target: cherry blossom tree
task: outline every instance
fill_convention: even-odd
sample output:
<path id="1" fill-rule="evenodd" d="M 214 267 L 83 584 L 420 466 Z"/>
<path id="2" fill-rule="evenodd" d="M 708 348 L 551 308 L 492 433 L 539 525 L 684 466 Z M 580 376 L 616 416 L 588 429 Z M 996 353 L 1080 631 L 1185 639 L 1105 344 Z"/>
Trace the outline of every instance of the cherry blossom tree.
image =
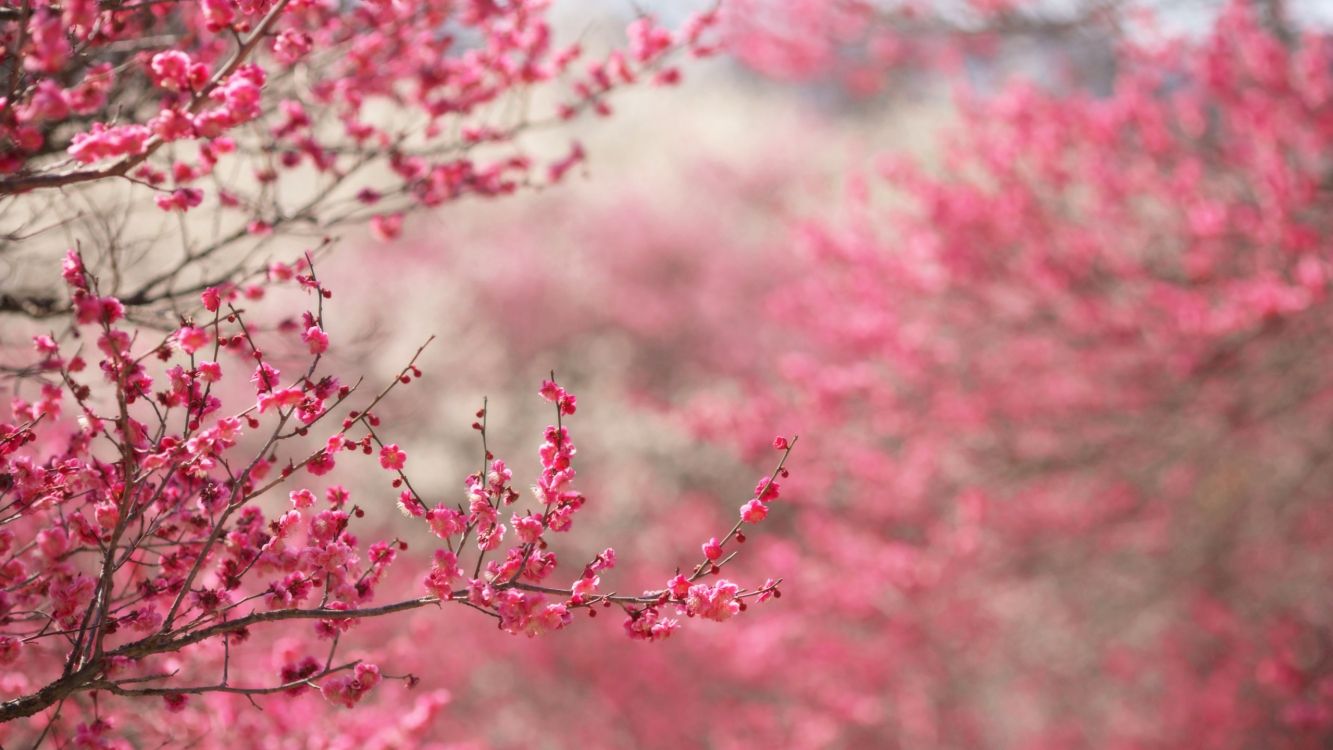
<path id="1" fill-rule="evenodd" d="M 69 231 L 75 247 L 41 265 L 59 286 L 2 291 L 0 312 L 32 337 L 25 353 L 9 352 L 10 415 L 0 427 L 0 743 L 105 747 L 199 743 L 198 722 L 231 697 L 290 722 L 325 705 L 352 708 L 387 681 L 414 688 L 421 660 L 389 665 L 386 650 L 348 636 L 366 621 L 452 604 L 486 615 L 504 633 L 533 637 L 568 627 L 578 612 L 616 611 L 628 639 L 658 641 L 673 635 L 686 617 L 726 622 L 754 603 L 778 596 L 778 579 L 746 587 L 717 575 L 738 555 L 744 527 L 767 517 L 795 438 L 774 441 L 780 457 L 722 532 L 702 543 L 695 566 L 667 574 L 641 594 L 616 592 L 607 577 L 618 558 L 611 546 L 566 574 L 549 537 L 569 531 L 588 499 L 574 484 L 575 443 L 566 424 L 578 401 L 551 376 L 540 386 L 556 417 L 543 433 L 531 495 L 515 487 L 512 470 L 487 445 L 488 407 L 476 411 L 477 465 L 458 499 L 430 498 L 412 486 L 408 454 L 377 414 L 382 403 L 426 376 L 414 356 L 378 389 L 336 370 L 325 312 L 333 293 L 314 270 L 342 227 L 365 222 L 381 241 L 397 237 L 409 212 L 471 197 L 492 198 L 559 182 L 586 157 L 577 141 L 550 158 L 529 153 L 524 136 L 591 113 L 609 115 L 612 90 L 641 82 L 672 84 L 678 57 L 710 55 L 715 8 L 694 16 L 674 32 L 642 15 L 629 25 L 625 47 L 590 60 L 578 44 L 557 45 L 544 2 L 430 2 L 335 4 L 304 1 L 23 2 L 0 7 L 0 186 L 7 258 L 45 259 L 54 233 Z M 397 502 L 355 498 L 336 478 L 357 460 L 376 464 Z M 386 512 L 401 513 L 433 549 L 412 557 L 402 536 L 383 536 Z M 175 221 L 176 243 L 136 233 L 147 214 Z M 304 247 L 293 262 L 262 259 L 277 237 Z M 416 700 L 425 717 L 444 703 L 434 691 Z M 339 741 L 363 735 L 349 723 Z"/>
<path id="2" fill-rule="evenodd" d="M 1162 4 L 1146 0 L 1076 0 L 1056 3 L 1039 0 L 937 0 L 929 3 L 912 0 L 794 0 L 787 2 L 743 0 L 726 5 L 725 27 L 728 51 L 740 62 L 769 77 L 793 83 L 832 83 L 859 97 L 888 96 L 921 80 L 929 88 L 960 79 L 967 60 L 984 60 L 989 68 L 1004 67 L 1007 58 L 1018 52 L 1046 51 L 1045 60 L 1054 79 L 1073 83 L 1103 77 L 1107 61 L 1106 45 L 1133 16 Z"/>
<path id="3" fill-rule="evenodd" d="M 783 460 L 756 487 L 729 532 L 704 543 L 700 564 L 641 596 L 601 591 L 601 576 L 617 562 L 610 547 L 587 563 L 569 585 L 550 585 L 558 561 L 544 534 L 567 532 L 587 498 L 573 487 L 575 446 L 563 420 L 577 411 L 576 398 L 551 379 L 540 390 L 557 412 L 539 451 L 542 470 L 533 487 L 535 510 L 526 510 L 505 463 L 487 449 L 487 407 L 476 413 L 481 468 L 466 481 L 466 502 L 430 502 L 414 489 L 407 473 L 408 454 L 388 437 L 374 409 L 394 390 L 424 376 L 413 361 L 361 408 L 347 409 L 362 383 L 345 383 L 319 366 L 331 343 L 324 329 L 324 301 L 332 296 L 308 264 L 270 269 L 315 300 L 300 327 L 267 329 L 246 312 L 240 292 L 208 288 L 201 296 L 204 319 L 154 340 L 124 327 L 124 307 L 104 294 L 73 250 L 63 263 L 80 334 L 95 338 L 100 358 L 92 371 L 79 349 L 67 354 L 51 335 L 34 338 L 42 372 L 50 377 L 36 402 L 14 401 L 17 423 L 4 426 L 3 587 L 4 625 L 0 651 L 22 694 L 0 705 L 6 722 L 54 708 L 37 740 L 51 730 L 67 701 L 76 708 L 88 692 L 127 698 L 161 698 L 170 712 L 182 710 L 193 695 L 216 692 L 248 696 L 293 695 L 314 686 L 331 702 L 351 707 L 386 677 L 415 683 L 412 674 L 389 675 L 364 659 L 336 660 L 340 638 L 361 620 L 453 602 L 492 616 L 501 630 L 531 637 L 568 626 L 575 611 L 620 606 L 629 638 L 665 639 L 680 626 L 674 613 L 720 621 L 777 593 L 775 580 L 749 590 L 727 580 L 705 581 L 734 558 L 742 524 L 762 521 L 777 493 L 790 443 L 777 439 Z M 417 596 L 373 604 L 379 583 L 408 543 L 398 539 L 363 540 L 353 526 L 368 511 L 338 484 L 317 495 L 300 480 L 327 476 L 359 453 L 379 459 L 404 515 L 422 524 L 439 540 Z M 311 637 L 272 673 L 245 667 L 244 645 L 267 626 L 305 620 Z M 269 343 L 280 350 L 283 337 L 303 342 L 307 353 L 296 374 L 283 377 Z M 135 715 L 97 712 L 97 721 L 80 723 L 74 734 L 96 736 L 134 723 Z M 227 412 L 223 399 L 246 377 L 252 389 L 248 404 Z M 76 421 L 62 420 L 66 396 L 74 401 Z M 276 506 L 266 498 L 288 486 L 287 502 Z M 329 431 L 328 439 L 309 445 L 312 430 Z"/>
<path id="4" fill-rule="evenodd" d="M 567 141 L 563 152 L 546 153 L 522 140 L 530 132 L 553 129 L 584 114 L 610 115 L 612 91 L 639 83 L 670 84 L 679 78 L 678 59 L 711 54 L 716 9 L 697 14 L 674 32 L 643 16 L 631 23 L 625 47 L 595 54 L 555 38 L 545 1 L 371 2 L 348 5 L 305 1 L 115 2 L 22 0 L 1 8 L 0 199 L 4 206 L 3 247 L 8 255 L 27 253 L 36 235 L 55 226 L 80 227 L 73 238 L 88 243 L 85 256 L 119 299 L 133 308 L 195 297 L 204 288 L 245 278 L 258 270 L 244 259 L 269 247 L 280 234 L 320 238 L 345 225 L 368 222 L 383 240 L 399 235 L 406 212 L 468 198 L 490 198 L 559 181 L 585 157 L 578 141 Z M 171 215 L 208 210 L 211 228 L 181 219 L 165 225 L 179 235 L 179 252 L 140 272 L 130 262 L 144 238 L 123 225 L 154 221 L 137 210 L 152 205 Z M 32 290 L 6 289 L 0 310 L 46 317 L 64 313 L 64 295 L 49 283 Z M 159 219 L 149 240 L 160 244 Z"/>

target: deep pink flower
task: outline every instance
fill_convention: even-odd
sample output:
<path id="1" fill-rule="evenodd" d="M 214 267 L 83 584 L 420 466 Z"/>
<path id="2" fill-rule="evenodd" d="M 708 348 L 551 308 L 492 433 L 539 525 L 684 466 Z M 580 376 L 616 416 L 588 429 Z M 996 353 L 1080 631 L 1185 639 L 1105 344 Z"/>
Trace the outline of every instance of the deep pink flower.
<path id="1" fill-rule="evenodd" d="M 405 464 L 407 456 L 405 452 L 396 444 L 389 444 L 382 447 L 379 460 L 381 467 L 388 470 L 401 471 Z"/>
<path id="2" fill-rule="evenodd" d="M 691 616 L 696 616 L 721 622 L 730 618 L 740 611 L 740 603 L 735 598 L 740 589 L 736 584 L 725 580 L 720 580 L 715 585 L 697 584 L 690 587 L 686 599 L 686 611 Z"/>
<path id="3" fill-rule="evenodd" d="M 184 212 L 201 204 L 204 194 L 202 190 L 194 188 L 179 188 L 169 193 L 157 195 L 155 199 L 157 206 L 165 211 L 173 211 Z"/>
<path id="4" fill-rule="evenodd" d="M 311 354 L 321 354 L 327 351 L 329 344 L 329 337 L 319 326 L 313 326 L 302 332 L 302 340 L 307 343 L 309 350 Z"/>
<path id="5" fill-rule="evenodd" d="M 372 217 L 370 226 L 372 232 L 377 239 L 387 242 L 396 238 L 400 235 L 404 218 L 402 214 L 390 214 L 388 215 L 379 215 Z"/>
<path id="6" fill-rule="evenodd" d="M 210 338 L 207 332 L 201 328 L 190 326 L 186 326 L 178 330 L 176 334 L 176 340 L 179 347 L 187 354 L 192 354 L 208 345 Z"/>
<path id="7" fill-rule="evenodd" d="M 203 361 L 198 363 L 197 368 L 202 379 L 209 383 L 221 381 L 222 376 L 222 372 L 220 364 L 214 361 Z"/>
<path id="8" fill-rule="evenodd" d="M 218 310 L 221 302 L 221 295 L 218 289 L 214 287 L 210 287 L 201 292 L 201 301 L 207 311 L 214 312 Z"/>
<path id="9" fill-rule="evenodd" d="M 305 397 L 303 392 L 298 388 L 284 388 L 260 394 L 257 401 L 258 409 L 261 414 L 272 408 L 280 409 L 297 406 L 302 403 Z"/>
<path id="10" fill-rule="evenodd" d="M 752 499 L 743 505 L 740 510 L 740 517 L 747 523 L 755 524 L 763 520 L 768 515 L 768 507 L 761 501 L 757 499 Z"/>
<path id="11" fill-rule="evenodd" d="M 530 515 L 520 516 L 515 514 L 511 521 L 514 528 L 520 539 L 525 543 L 535 543 L 541 536 L 544 530 L 541 517 L 534 515 Z"/>

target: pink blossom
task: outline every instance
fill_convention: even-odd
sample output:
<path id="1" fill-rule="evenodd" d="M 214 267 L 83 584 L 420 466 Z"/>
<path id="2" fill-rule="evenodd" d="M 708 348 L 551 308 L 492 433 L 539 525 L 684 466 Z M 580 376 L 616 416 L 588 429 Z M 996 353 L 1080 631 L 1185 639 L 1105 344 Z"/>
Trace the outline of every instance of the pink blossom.
<path id="1" fill-rule="evenodd" d="M 279 386 L 281 373 L 278 369 L 266 362 L 259 364 L 249 380 L 254 384 L 257 392 L 269 391 Z"/>
<path id="2" fill-rule="evenodd" d="M 184 212 L 201 204 L 203 199 L 203 191 L 195 188 L 179 188 L 171 192 L 157 195 L 155 200 L 158 207 L 165 211 L 175 211 Z"/>
<path id="3" fill-rule="evenodd" d="M 357 664 L 351 675 L 339 675 L 326 678 L 320 687 L 321 693 L 325 699 L 331 703 L 339 704 L 347 708 L 352 708 L 372 689 L 381 681 L 379 666 L 371 664 Z"/>
<path id="4" fill-rule="evenodd" d="M 327 351 L 329 344 L 329 337 L 319 326 L 311 326 L 302 333 L 302 340 L 307 343 L 311 354 L 321 354 Z"/>
<path id="5" fill-rule="evenodd" d="M 541 536 L 544 530 L 541 517 L 533 515 L 528 515 L 522 516 L 514 515 L 512 519 L 513 526 L 520 539 L 525 543 L 530 544 L 535 543 Z"/>
<path id="6" fill-rule="evenodd" d="M 75 307 L 76 319 L 80 324 L 103 323 L 111 324 L 124 317 L 124 307 L 119 300 L 113 297 L 102 297 L 98 298 L 85 295 L 76 297 L 74 301 Z"/>
<path id="7" fill-rule="evenodd" d="M 201 0 L 201 8 L 209 30 L 216 32 L 231 25 L 235 17 L 236 7 L 233 0 Z"/>
<path id="8" fill-rule="evenodd" d="M 624 622 L 624 629 L 630 638 L 636 640 L 656 641 L 668 638 L 680 628 L 677 619 L 662 617 L 657 609 L 652 606 L 643 610 L 631 613 Z"/>
<path id="9" fill-rule="evenodd" d="M 600 578 L 596 576 L 583 576 L 576 580 L 571 589 L 572 597 L 577 600 L 585 600 L 591 597 L 596 596 L 598 587 L 600 583 Z"/>
<path id="10" fill-rule="evenodd" d="M 106 501 L 95 506 L 94 511 L 94 516 L 99 526 L 105 530 L 112 530 L 120 520 L 120 510 L 114 502 Z"/>
<path id="11" fill-rule="evenodd" d="M 272 48 L 276 59 L 285 65 L 291 65 L 298 61 L 308 54 L 312 48 L 313 41 L 310 35 L 296 30 L 289 29 L 281 32 L 273 42 Z"/>
<path id="12" fill-rule="evenodd" d="M 388 215 L 379 215 L 372 217 L 370 225 L 372 232 L 377 239 L 387 242 L 400 236 L 404 218 L 402 214 L 390 214 Z"/>
<path id="13" fill-rule="evenodd" d="M 442 505 L 438 505 L 427 512 L 425 516 L 431 528 L 432 532 L 442 539 L 446 539 L 462 534 L 466 527 L 466 516 L 455 509 Z"/>
<path id="14" fill-rule="evenodd" d="M 269 280 L 276 282 L 284 282 L 289 281 L 295 277 L 295 271 L 291 266 L 285 263 L 275 261 L 268 266 L 267 273 Z"/>
<path id="15" fill-rule="evenodd" d="M 193 62 L 188 54 L 177 50 L 156 53 L 149 64 L 155 81 L 157 85 L 170 90 L 198 89 L 207 81 L 208 69 L 206 65 Z"/>
<path id="16" fill-rule="evenodd" d="M 336 461 L 330 453 L 322 452 L 309 460 L 305 467 L 308 473 L 314 476 L 323 476 L 328 474 L 333 471 L 336 466 Z M 303 421 L 307 421 L 303 411 L 297 414 Z"/>
<path id="17" fill-rule="evenodd" d="M 672 42 L 672 37 L 669 31 L 655 24 L 652 18 L 644 16 L 632 22 L 626 31 L 630 41 L 629 51 L 636 61 L 642 63 L 648 62 L 658 57 L 669 48 Z"/>
<path id="18" fill-rule="evenodd" d="M 221 293 L 216 287 L 210 287 L 201 292 L 201 301 L 205 309 L 211 312 L 216 312 L 219 308 L 221 301 Z"/>
<path id="19" fill-rule="evenodd" d="M 667 583 L 667 589 L 674 598 L 683 600 L 687 596 L 689 588 L 692 585 L 684 575 L 678 574 Z"/>
<path id="20" fill-rule="evenodd" d="M 36 536 L 38 547 L 43 555 L 50 560 L 55 560 L 59 558 L 68 550 L 70 541 L 69 536 L 65 529 L 57 526 L 53 528 L 39 531 Z"/>
<path id="21" fill-rule="evenodd" d="M 747 523 L 755 524 L 763 520 L 768 515 L 768 508 L 764 503 L 757 499 L 752 499 L 743 505 L 740 510 L 740 517 Z"/>
<path id="22" fill-rule="evenodd" d="M 572 615 L 565 604 L 553 603 L 545 606 L 540 612 L 538 616 L 541 628 L 545 631 L 553 631 L 562 629 L 572 623 Z"/>
<path id="23" fill-rule="evenodd" d="M 193 354 L 208 345 L 210 338 L 207 332 L 201 328 L 190 326 L 186 326 L 179 329 L 176 334 L 176 341 L 181 350 L 188 354 Z"/>
<path id="24" fill-rule="evenodd" d="M 136 125 L 128 125 L 108 127 L 101 123 L 94 123 L 90 131 L 76 134 L 73 138 L 68 151 L 71 156 L 83 163 L 90 163 L 99 160 L 127 155 L 142 154 L 152 133 L 147 127 Z"/>
<path id="25" fill-rule="evenodd" d="M 61 265 L 61 275 L 67 285 L 74 289 L 88 289 L 85 277 L 85 271 L 81 257 L 74 249 L 67 250 Z"/>
<path id="26" fill-rule="evenodd" d="M 197 368 L 203 380 L 207 382 L 214 383 L 219 382 L 222 377 L 222 372 L 220 364 L 214 361 L 202 361 L 197 364 Z"/>
<path id="27" fill-rule="evenodd" d="M 335 509 L 340 508 L 348 501 L 350 495 L 346 488 L 341 485 L 333 485 L 326 489 L 325 496 L 326 501 Z"/>
<path id="28" fill-rule="evenodd" d="M 187 114 L 175 109 L 164 109 L 149 122 L 148 126 L 154 135 L 166 142 L 176 141 L 192 137 L 198 134 L 198 130 L 194 121 Z"/>
<path id="29" fill-rule="evenodd" d="M 332 540 L 339 534 L 346 524 L 349 518 L 348 513 L 338 510 L 325 510 L 318 513 L 310 522 L 310 537 L 317 542 L 327 542 Z"/>
<path id="30" fill-rule="evenodd" d="M 397 506 L 402 514 L 406 517 L 412 518 L 423 517 L 427 512 L 423 503 L 410 489 L 404 489 L 399 495 Z"/>
<path id="31" fill-rule="evenodd" d="M 697 584 L 691 586 L 686 597 L 686 610 L 689 615 L 722 622 L 732 617 L 740 611 L 740 602 L 735 599 L 740 587 L 730 581 L 720 580 L 715 585 Z"/>
<path id="32" fill-rule="evenodd" d="M 40 8 L 33 16 L 28 28 L 32 46 L 21 60 L 25 69 L 35 72 L 56 73 L 63 67 L 70 56 L 71 50 L 63 29 L 60 16 L 44 8 Z"/>
<path id="33" fill-rule="evenodd" d="M 598 554 L 590 568 L 596 571 L 613 569 L 616 566 L 617 556 L 615 549 L 608 547 Z"/>
<path id="34" fill-rule="evenodd" d="M 389 444 L 382 447 L 379 460 L 382 468 L 395 471 L 400 471 L 404 468 L 407 456 L 405 452 L 396 444 Z"/>
<path id="35" fill-rule="evenodd" d="M 561 414 L 570 415 L 574 414 L 576 410 L 576 397 L 569 393 L 555 382 L 551 380 L 545 380 L 539 392 L 543 398 L 557 405 Z"/>
<path id="36" fill-rule="evenodd" d="M 438 597 L 443 598 L 449 598 L 454 580 L 455 581 L 463 577 L 463 572 L 459 566 L 456 554 L 448 550 L 437 550 L 434 555 L 434 561 L 431 569 L 424 582 L 425 587 Z"/>
<path id="37" fill-rule="evenodd" d="M 304 401 L 305 396 L 300 388 L 283 388 L 260 394 L 257 401 L 258 409 L 261 414 L 272 408 L 280 409 L 297 406 Z"/>

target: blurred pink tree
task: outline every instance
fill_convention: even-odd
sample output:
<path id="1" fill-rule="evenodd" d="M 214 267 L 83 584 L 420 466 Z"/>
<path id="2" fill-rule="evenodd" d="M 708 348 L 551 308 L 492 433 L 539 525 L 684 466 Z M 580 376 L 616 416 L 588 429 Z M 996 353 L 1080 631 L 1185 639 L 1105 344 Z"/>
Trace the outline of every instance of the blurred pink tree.
<path id="1" fill-rule="evenodd" d="M 603 277 L 581 333 L 642 339 L 634 382 L 700 436 L 758 456 L 769 424 L 801 429 L 805 454 L 793 508 L 762 559 L 790 581 L 781 606 L 747 630 L 675 645 L 672 654 L 618 652 L 631 666 L 603 676 L 601 651 L 550 653 L 549 690 L 576 675 L 594 675 L 592 725 L 571 744 L 627 735 L 638 745 L 704 744 L 721 747 L 1324 747 L 1333 735 L 1333 613 L 1329 602 L 1333 392 L 1329 338 L 1329 177 L 1333 161 L 1333 43 L 1319 31 L 1285 39 L 1247 3 L 1231 3 L 1200 38 L 1122 37 L 1113 90 L 1106 96 L 1015 82 L 993 97 L 968 97 L 937 168 L 894 157 L 849 178 L 841 210 L 794 224 L 790 242 L 746 235 L 746 218 L 775 211 L 771 178 L 705 181 L 728 195 L 693 202 L 687 227 L 647 202 L 621 202 L 576 238 Z M 535 252 L 523 260 L 549 280 Z M 536 715 L 555 703 L 536 692 Z"/>
<path id="2" fill-rule="evenodd" d="M 552 128 L 585 114 L 610 115 L 612 92 L 638 83 L 671 84 L 679 78 L 679 57 L 711 55 L 717 11 L 700 12 L 674 32 L 643 16 L 631 23 L 625 46 L 596 57 L 577 43 L 559 44 L 551 27 L 548 2 L 449 1 L 334 3 L 299 0 L 209 0 L 205 2 L 122 2 L 21 0 L 1 6 L 0 194 L 6 210 L 0 232 L 6 252 L 18 252 L 54 222 L 109 224 L 114 205 L 153 202 L 165 213 L 208 211 L 212 232 L 180 221 L 181 254 L 146 273 L 130 267 L 126 243 L 89 243 L 88 262 L 116 269 L 114 294 L 131 307 L 165 303 L 257 271 L 239 259 L 283 233 L 318 237 L 343 226 L 368 222 L 383 240 L 399 235 L 405 212 L 471 197 L 490 198 L 560 181 L 585 155 L 577 140 L 561 155 L 543 157 L 523 140 L 525 133 Z M 65 312 L 64 296 L 56 288 L 32 291 L 5 290 L 0 310 L 47 317 Z M 67 215 L 70 187 L 104 186 L 92 215 Z"/>

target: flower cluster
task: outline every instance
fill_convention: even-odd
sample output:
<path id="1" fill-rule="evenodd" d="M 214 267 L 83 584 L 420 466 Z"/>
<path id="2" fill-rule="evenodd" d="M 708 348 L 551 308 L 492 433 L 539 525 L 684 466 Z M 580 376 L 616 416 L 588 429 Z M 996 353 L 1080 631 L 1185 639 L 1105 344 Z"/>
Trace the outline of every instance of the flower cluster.
<path id="1" fill-rule="evenodd" d="M 0 196 L 124 176 L 160 191 L 159 207 L 182 212 L 201 205 L 204 180 L 217 185 L 217 160 L 242 141 L 279 157 L 254 164 L 254 176 L 267 185 L 279 180 L 281 172 L 308 165 L 335 182 L 373 158 L 388 166 L 398 182 L 362 192 L 363 202 L 387 224 L 413 205 L 433 205 L 465 195 L 505 195 L 546 170 L 554 183 L 584 157 L 577 143 L 568 156 L 543 164 L 518 145 L 516 136 L 540 115 L 494 118 L 488 105 L 542 85 L 558 93 L 549 117 L 568 120 L 585 111 L 610 114 L 609 93 L 648 78 L 657 83 L 674 83 L 681 74 L 669 61 L 677 50 L 704 57 L 716 48 L 704 39 L 717 20 L 716 9 L 694 17 L 679 31 L 668 30 L 646 15 L 629 24 L 625 50 L 612 50 L 580 72 L 576 63 L 592 56 L 579 44 L 558 45 L 544 0 L 458 4 L 441 0 L 359 4 L 352 10 L 300 1 L 168 3 L 148 13 L 89 2 L 60 3 L 39 0 L 0 17 L 0 32 L 21 46 L 9 52 L 21 60 L 0 113 Z M 261 195 L 243 197 L 237 182 L 215 196 L 224 205 L 271 224 L 280 212 Z M 510 144 L 510 153 L 486 162 L 458 151 L 480 144 Z M 379 102 L 400 108 L 397 124 L 385 123 L 374 111 Z M 161 147 L 177 141 L 198 145 L 192 158 Z M 62 163 L 67 155 L 78 163 L 72 170 Z M 326 116 L 332 127 L 315 127 Z M 137 95 L 147 87 L 159 96 Z"/>
<path id="2" fill-rule="evenodd" d="M 386 679 L 413 685 L 417 677 L 382 674 L 373 644 L 355 642 L 356 629 L 373 618 L 452 602 L 494 617 L 503 631 L 531 637 L 570 626 L 575 610 L 619 606 L 629 613 L 673 600 L 701 617 L 722 621 L 737 611 L 740 601 L 772 590 L 746 590 L 731 582 L 697 583 L 682 597 L 659 592 L 630 597 L 600 593 L 598 583 L 617 561 L 610 548 L 595 557 L 572 588 L 550 586 L 558 561 L 545 535 L 569 531 L 586 498 L 574 488 L 576 448 L 562 420 L 575 412 L 576 398 L 552 379 L 540 388 L 557 413 L 538 450 L 542 467 L 527 511 L 509 468 L 486 449 L 486 409 L 477 412 L 484 468 L 466 479 L 466 504 L 426 503 L 408 478 L 408 450 L 380 438 L 384 426 L 374 410 L 395 389 L 423 377 L 414 357 L 363 409 L 347 409 L 359 389 L 322 370 L 330 346 L 323 311 L 332 294 L 316 276 L 310 258 L 269 267 L 269 289 L 288 288 L 314 302 L 299 320 L 267 326 L 243 305 L 258 292 L 228 285 L 203 290 L 196 313 L 156 341 L 128 328 L 121 302 L 105 294 L 77 251 L 69 251 L 62 268 L 73 304 L 76 336 L 96 341 L 97 367 L 65 351 L 70 339 L 47 334 L 33 339 L 44 382 L 38 402 L 14 400 L 14 421 L 0 424 L 0 659 L 7 669 L 0 720 L 36 716 L 52 728 L 97 704 L 106 736 L 134 725 L 135 714 L 110 710 L 117 697 L 160 697 L 172 714 L 194 711 L 190 696 L 224 692 L 251 697 L 297 695 L 313 687 L 331 704 L 353 708 Z M 322 491 L 301 484 L 323 477 L 359 455 L 389 474 L 400 510 L 438 542 L 419 593 L 388 603 L 376 602 L 410 545 L 399 538 L 373 538 L 357 521 L 393 505 L 392 499 L 356 502 L 341 484 Z M 285 651 L 275 672 L 255 665 L 254 650 L 280 622 L 285 633 L 307 632 L 300 644 Z M 339 644 L 355 643 L 361 658 L 336 661 Z M 310 435 L 332 421 L 337 427 L 327 439 Z M 694 580 L 718 572 L 712 565 L 695 572 Z M 91 691 L 112 695 L 91 703 Z"/>

